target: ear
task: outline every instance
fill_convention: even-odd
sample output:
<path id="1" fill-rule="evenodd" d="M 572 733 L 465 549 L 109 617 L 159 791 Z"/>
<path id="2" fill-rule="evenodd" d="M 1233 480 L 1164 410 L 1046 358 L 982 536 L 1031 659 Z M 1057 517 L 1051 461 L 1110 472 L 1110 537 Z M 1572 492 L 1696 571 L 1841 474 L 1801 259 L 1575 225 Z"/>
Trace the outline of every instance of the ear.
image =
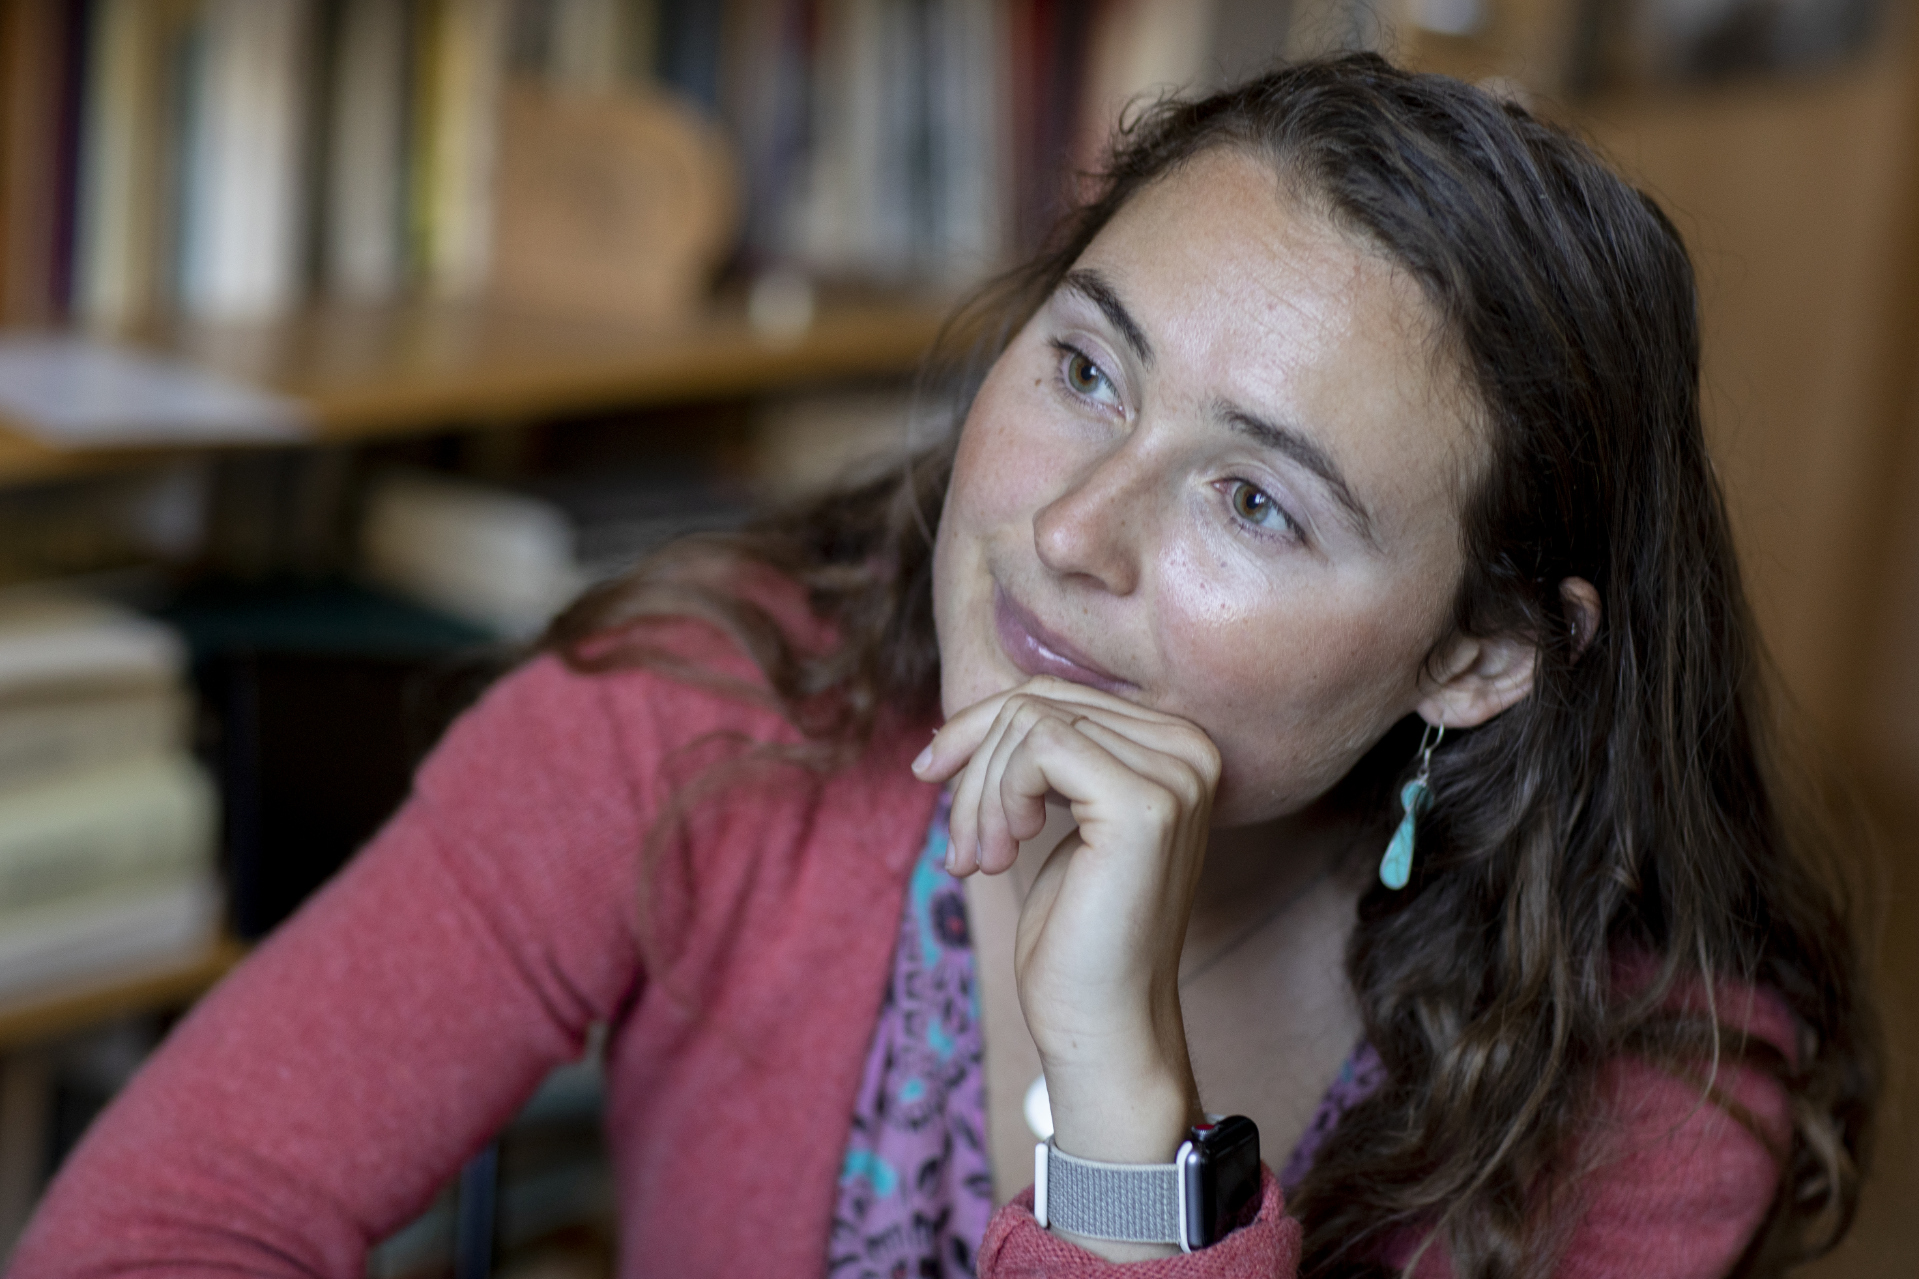
<path id="1" fill-rule="evenodd" d="M 1531 693 L 1539 648 L 1534 641 L 1518 637 L 1482 638 L 1454 636 L 1431 664 L 1422 683 L 1422 696 L 1415 709 L 1427 723 L 1450 728 L 1467 728 L 1482 724 Z M 1561 582 L 1560 593 L 1570 624 L 1575 658 L 1589 646 L 1598 629 L 1602 609 L 1596 588 L 1582 578 L 1570 577 Z"/>
<path id="2" fill-rule="evenodd" d="M 1483 638 L 1455 635 L 1430 664 L 1422 680 L 1422 696 L 1415 708 L 1425 722 L 1451 729 L 1469 728 L 1484 723 L 1531 693 L 1538 648 L 1532 641 L 1517 637 Z"/>
<path id="3" fill-rule="evenodd" d="M 1601 618 L 1601 602 L 1597 591 L 1587 580 L 1576 577 L 1569 577 L 1561 582 L 1560 592 L 1572 633 L 1574 660 L 1583 654 L 1597 634 Z"/>

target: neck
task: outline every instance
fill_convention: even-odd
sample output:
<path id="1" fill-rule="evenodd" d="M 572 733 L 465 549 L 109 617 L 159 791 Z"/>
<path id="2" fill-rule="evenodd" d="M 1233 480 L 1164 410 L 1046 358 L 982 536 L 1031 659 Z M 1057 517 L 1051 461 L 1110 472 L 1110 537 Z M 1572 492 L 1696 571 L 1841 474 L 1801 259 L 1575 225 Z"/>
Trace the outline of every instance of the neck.
<path id="1" fill-rule="evenodd" d="M 1363 823 L 1316 808 L 1251 826 L 1213 831 L 1187 934 L 1186 954 L 1201 956 L 1239 936 L 1254 922 L 1273 922 L 1333 894 L 1345 906 L 1356 900 L 1364 885 L 1357 874 L 1341 873 L 1364 859 L 1358 855 L 1367 833 Z"/>

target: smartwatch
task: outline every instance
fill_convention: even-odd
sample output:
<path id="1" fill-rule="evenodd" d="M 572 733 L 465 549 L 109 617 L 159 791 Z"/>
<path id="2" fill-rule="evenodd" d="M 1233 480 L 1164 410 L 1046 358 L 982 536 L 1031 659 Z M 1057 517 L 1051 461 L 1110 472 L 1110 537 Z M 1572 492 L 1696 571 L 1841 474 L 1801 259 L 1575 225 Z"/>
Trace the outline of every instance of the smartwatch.
<path id="1" fill-rule="evenodd" d="M 1135 1242 L 1177 1244 L 1187 1253 L 1212 1244 L 1242 1224 L 1257 1202 L 1260 1188 L 1260 1162 L 1257 1128 L 1249 1118 L 1208 1116 L 1208 1122 L 1194 1126 L 1172 1163 L 1156 1165 L 1114 1164 L 1081 1159 L 1059 1150 L 1050 1137 L 1035 1148 L 1035 1215 L 1039 1224 L 1094 1238 Z"/>

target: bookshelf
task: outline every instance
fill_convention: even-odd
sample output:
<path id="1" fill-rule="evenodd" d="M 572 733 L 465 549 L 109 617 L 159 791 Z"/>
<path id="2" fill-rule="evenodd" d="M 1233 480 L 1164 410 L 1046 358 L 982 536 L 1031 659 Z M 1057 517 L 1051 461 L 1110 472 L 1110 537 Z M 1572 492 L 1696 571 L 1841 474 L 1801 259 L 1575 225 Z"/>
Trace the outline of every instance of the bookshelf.
<path id="1" fill-rule="evenodd" d="M 146 963 L 0 1002 L 0 1054 L 125 1015 L 184 1006 L 212 987 L 245 956 L 247 949 L 240 941 L 222 938 L 201 950 L 163 963 Z"/>
<path id="2" fill-rule="evenodd" d="M 910 373 L 936 335 L 947 304 L 935 295 L 846 297 L 827 300 L 806 330 L 787 337 L 755 330 L 741 301 L 719 300 L 683 322 L 650 328 L 532 315 L 496 305 L 423 302 L 372 307 L 321 304 L 282 319 L 247 324 L 178 322 L 151 325 L 131 335 L 132 344 L 301 401 L 313 417 L 312 443 L 352 443 L 450 428 L 512 424 L 575 413 L 742 396 L 840 379 L 896 377 Z M 149 459 L 173 450 L 57 449 L 0 420 L 0 486 L 75 476 Z"/>

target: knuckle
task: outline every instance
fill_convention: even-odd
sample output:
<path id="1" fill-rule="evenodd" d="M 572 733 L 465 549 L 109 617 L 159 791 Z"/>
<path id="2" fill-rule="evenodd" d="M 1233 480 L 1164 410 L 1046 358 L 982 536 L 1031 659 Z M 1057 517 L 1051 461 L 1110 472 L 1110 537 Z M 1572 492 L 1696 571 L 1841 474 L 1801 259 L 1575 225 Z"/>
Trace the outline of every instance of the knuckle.
<path id="1" fill-rule="evenodd" d="M 1203 775 L 1191 765 L 1181 761 L 1175 764 L 1172 773 L 1170 790 L 1176 795 L 1182 809 L 1189 811 L 1199 806 L 1205 799 L 1209 788 Z"/>
<path id="2" fill-rule="evenodd" d="M 1219 749 L 1209 736 L 1197 728 L 1189 727 L 1180 730 L 1185 745 L 1184 756 L 1199 777 L 1216 782 L 1222 770 L 1223 763 Z"/>
<path id="3" fill-rule="evenodd" d="M 1071 724 L 1056 716 L 1047 716 L 1037 720 L 1027 734 L 1027 740 L 1039 746 L 1051 748 L 1065 743 L 1074 731 Z"/>

